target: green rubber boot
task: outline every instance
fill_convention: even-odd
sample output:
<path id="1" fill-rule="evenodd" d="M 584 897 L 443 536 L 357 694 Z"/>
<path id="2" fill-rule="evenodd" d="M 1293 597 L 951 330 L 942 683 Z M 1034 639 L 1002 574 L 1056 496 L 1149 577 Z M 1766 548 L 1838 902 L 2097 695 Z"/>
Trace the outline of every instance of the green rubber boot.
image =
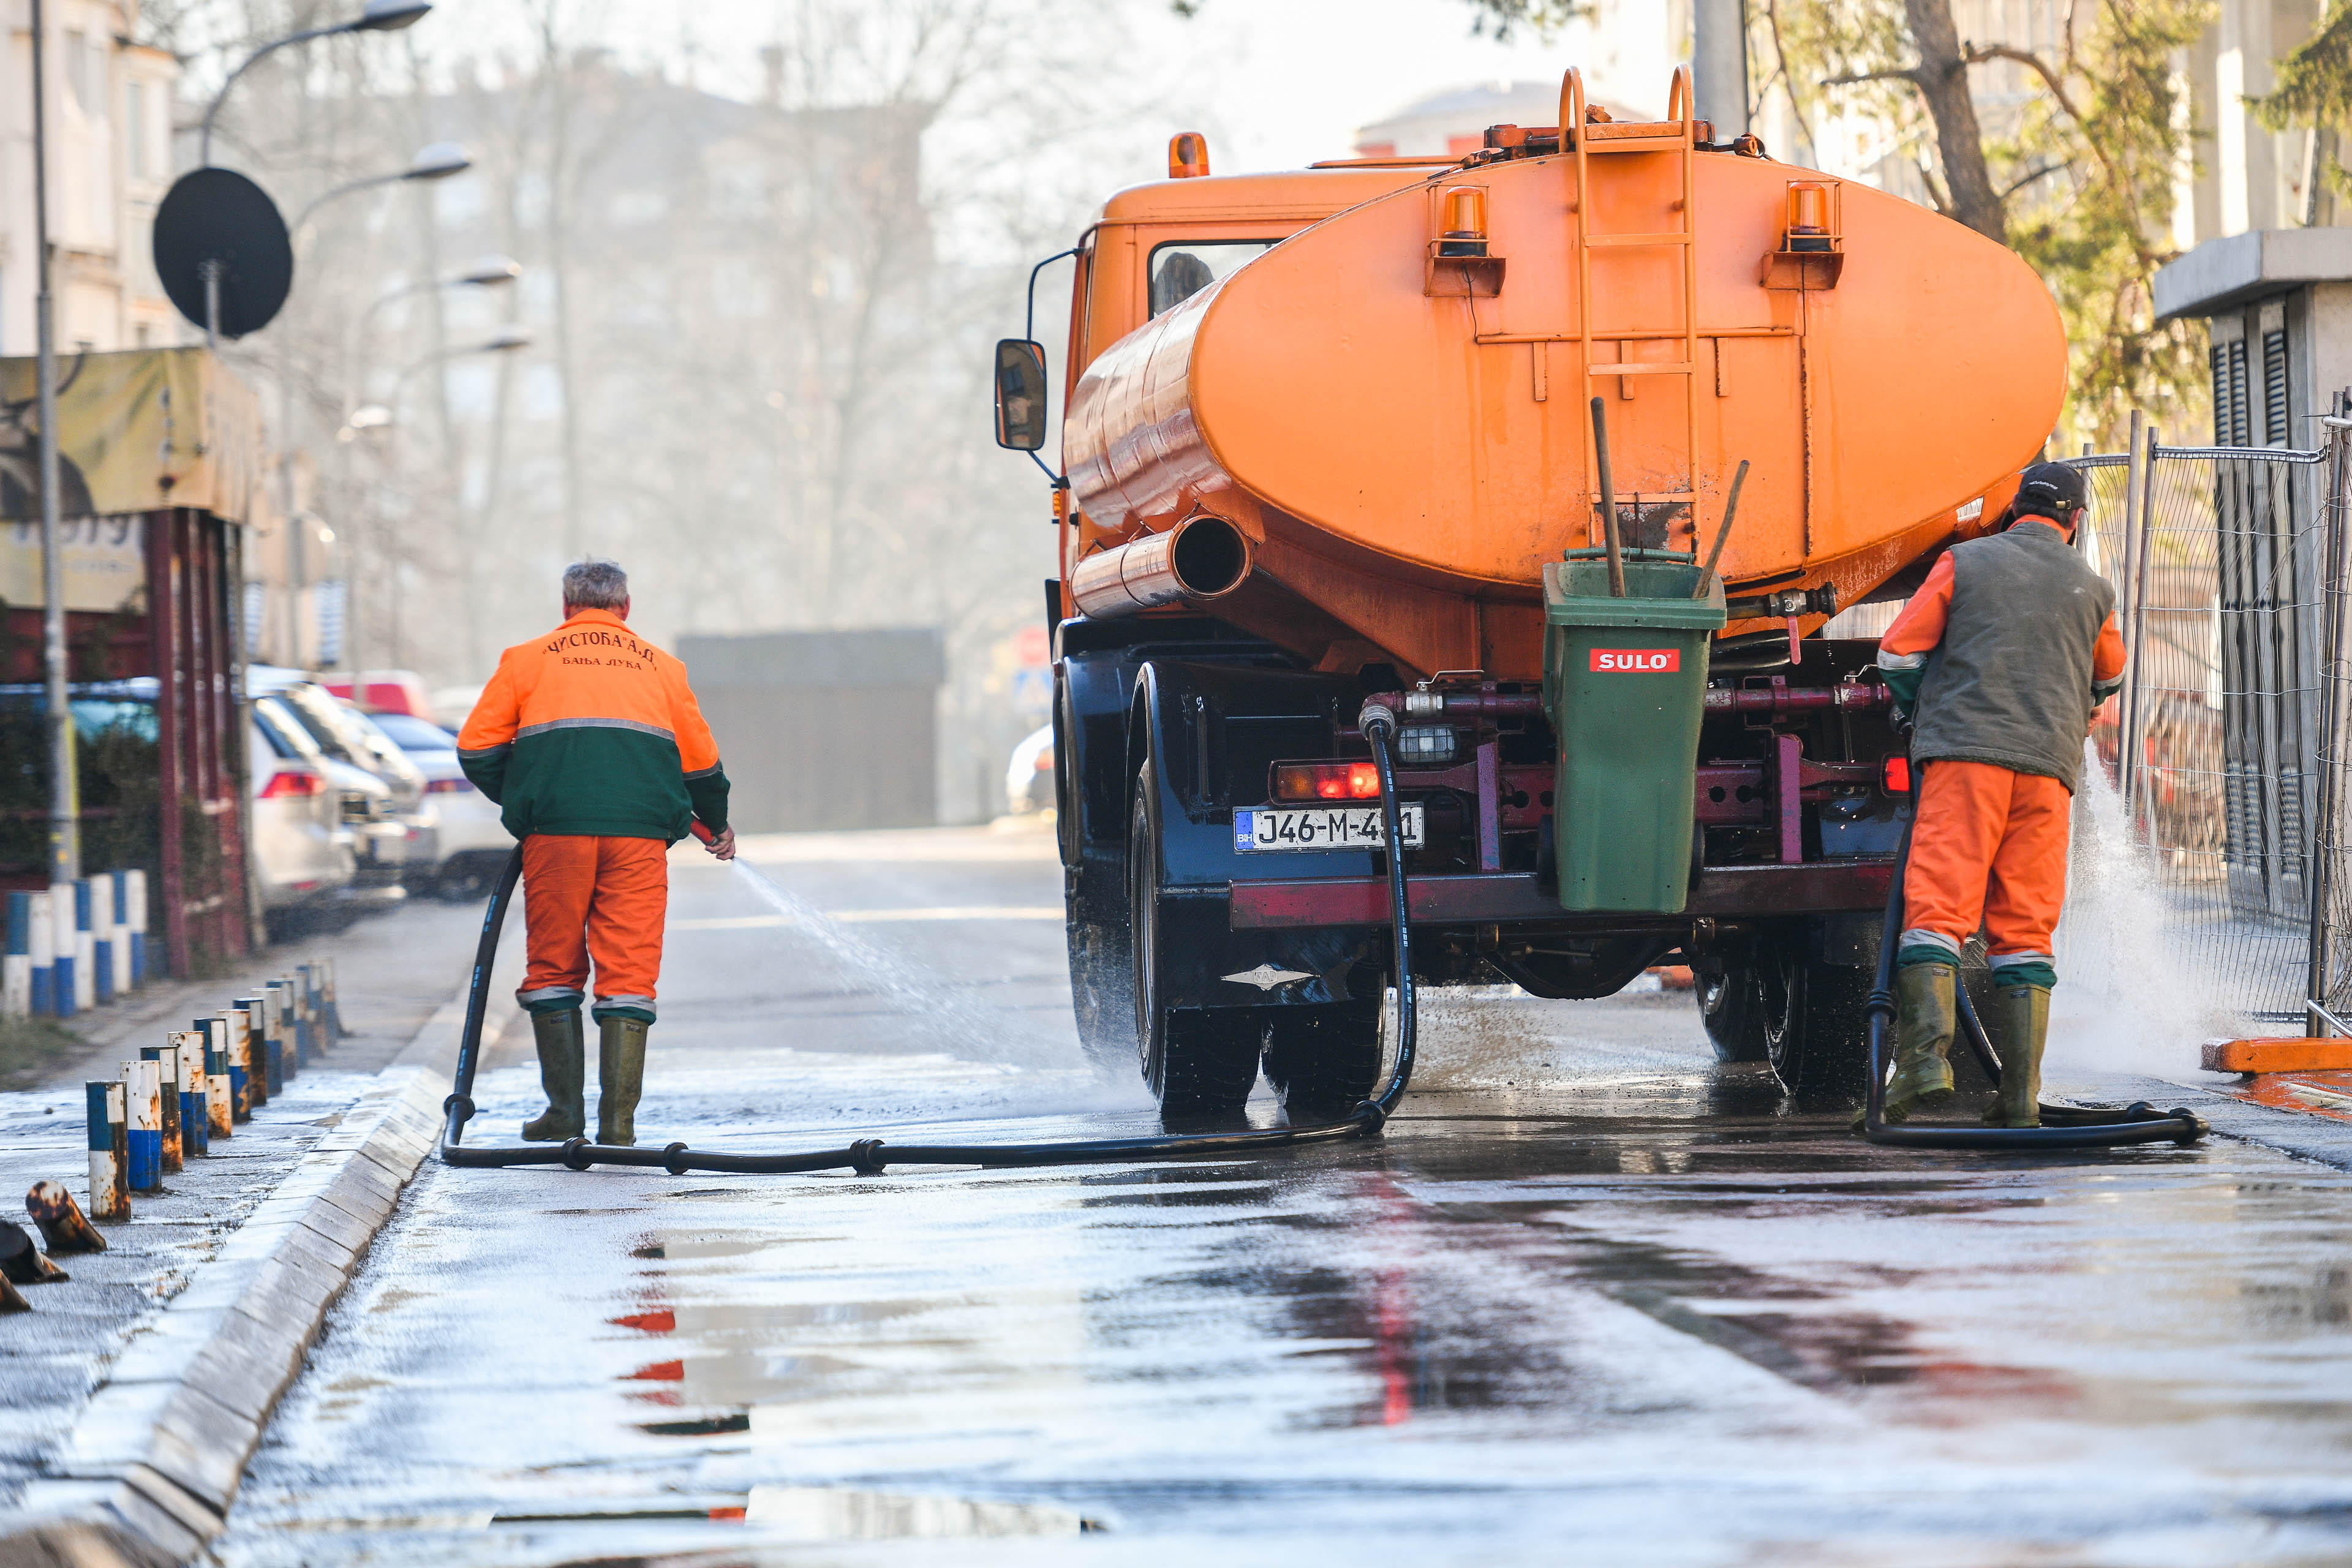
<path id="1" fill-rule="evenodd" d="M 558 1012 L 533 1014 L 532 1022 L 542 1082 L 549 1103 L 546 1112 L 523 1123 L 520 1135 L 528 1142 L 562 1142 L 584 1133 L 584 1043 L 582 1015 L 577 1006 Z"/>
<path id="2" fill-rule="evenodd" d="M 1948 1058 L 1958 1024 L 1956 998 L 1957 968 L 1944 963 L 1922 963 L 1899 968 L 1895 978 L 1897 1005 L 1895 1068 L 1884 1102 L 1884 1120 L 1891 1123 L 1906 1121 L 1913 1110 L 1939 1103 L 1953 1092 L 1954 1079 Z"/>
<path id="3" fill-rule="evenodd" d="M 634 1114 L 641 1094 L 648 1024 L 627 1016 L 607 1016 L 600 1019 L 600 1087 L 598 1142 L 612 1145 L 634 1145 Z"/>
<path id="4" fill-rule="evenodd" d="M 2032 1128 L 2041 1126 L 2039 1109 L 2040 1069 L 2046 1042 L 2051 993 L 2039 985 L 2003 985 L 1996 994 L 1994 1027 L 2003 1065 L 1998 1093 L 1982 1119 L 1990 1125 L 2011 1128 Z"/>

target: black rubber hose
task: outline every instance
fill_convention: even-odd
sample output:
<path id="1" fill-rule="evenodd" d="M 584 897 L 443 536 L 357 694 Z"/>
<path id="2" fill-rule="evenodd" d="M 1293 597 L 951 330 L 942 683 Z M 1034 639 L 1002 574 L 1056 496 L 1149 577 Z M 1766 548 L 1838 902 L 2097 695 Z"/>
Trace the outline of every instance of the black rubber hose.
<path id="1" fill-rule="evenodd" d="M 595 1164 L 662 1169 L 677 1175 L 695 1171 L 737 1173 L 799 1173 L 840 1169 L 877 1174 L 890 1165 L 967 1165 L 993 1168 L 1184 1160 L 1269 1151 L 1377 1135 L 1407 1090 L 1415 1055 L 1416 1024 L 1399 810 L 1391 751 L 1397 721 L 1386 707 L 1369 703 L 1360 721 L 1371 747 L 1380 782 L 1392 913 L 1398 1001 L 1398 1052 L 1384 1089 L 1340 1120 L 1326 1123 L 1228 1133 L 1175 1134 L 1014 1144 L 887 1144 L 880 1139 L 861 1140 L 837 1149 L 776 1154 L 733 1154 L 694 1150 L 681 1142 L 657 1148 L 596 1144 L 583 1138 L 562 1143 L 465 1147 L 461 1142 L 465 1123 L 476 1114 L 471 1091 L 478 1060 L 490 970 L 522 863 L 520 846 L 512 854 L 491 896 L 476 955 L 453 1089 L 444 1103 L 446 1125 L 438 1153 L 446 1165 L 473 1168 L 557 1164 L 583 1171 Z"/>
<path id="2" fill-rule="evenodd" d="M 2203 1121 L 2184 1108 L 2161 1112 L 2140 1101 L 2118 1111 L 2042 1104 L 2038 1109 L 2045 1125 L 2033 1128 L 1967 1127 L 1944 1124 L 1887 1123 L 1884 1119 L 1887 1038 L 1896 1011 L 1892 977 L 1900 938 L 1907 866 L 1924 765 L 1914 763 L 1911 769 L 1910 814 L 1898 851 L 1883 921 L 1881 947 L 1874 984 L 1866 1003 L 1868 1076 L 1862 1135 L 1871 1142 L 1894 1146 L 2003 1152 L 2102 1147 L 2170 1142 L 2185 1145 L 2201 1138 L 2208 1130 Z M 2000 1060 L 1965 989 L 1956 977 L 1955 994 L 1963 1034 L 1980 1062 L 1998 1081 Z"/>

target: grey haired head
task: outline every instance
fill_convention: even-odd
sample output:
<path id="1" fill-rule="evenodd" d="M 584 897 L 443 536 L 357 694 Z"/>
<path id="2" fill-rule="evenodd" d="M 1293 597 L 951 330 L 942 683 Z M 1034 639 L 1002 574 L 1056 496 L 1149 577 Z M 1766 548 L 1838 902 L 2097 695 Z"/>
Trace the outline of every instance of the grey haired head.
<path id="1" fill-rule="evenodd" d="M 565 605 L 576 608 L 618 609 L 630 599 L 626 573 L 613 561 L 591 558 L 569 566 L 562 576 L 562 597 Z"/>

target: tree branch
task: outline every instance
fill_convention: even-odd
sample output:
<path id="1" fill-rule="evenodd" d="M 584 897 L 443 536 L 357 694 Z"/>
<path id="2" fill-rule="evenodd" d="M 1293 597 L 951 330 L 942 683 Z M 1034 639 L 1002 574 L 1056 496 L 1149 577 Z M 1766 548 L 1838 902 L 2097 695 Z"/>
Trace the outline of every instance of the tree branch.
<path id="1" fill-rule="evenodd" d="M 2030 173 L 2001 190 L 2000 196 L 2004 202 L 2022 189 L 2051 174 L 2063 171 L 2067 165 L 2063 162 L 2046 164 Z"/>
<path id="2" fill-rule="evenodd" d="M 1851 74 L 1822 79 L 1820 85 L 1825 88 L 1888 80 L 1900 80 L 1908 82 L 1916 86 L 1924 85 L 1922 76 L 1918 67 Z"/>

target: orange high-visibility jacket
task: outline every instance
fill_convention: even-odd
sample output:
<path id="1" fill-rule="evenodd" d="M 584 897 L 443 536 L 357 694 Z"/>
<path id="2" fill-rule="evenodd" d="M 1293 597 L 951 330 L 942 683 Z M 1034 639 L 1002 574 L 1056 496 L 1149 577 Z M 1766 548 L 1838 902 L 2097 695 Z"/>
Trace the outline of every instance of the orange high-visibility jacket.
<path id="1" fill-rule="evenodd" d="M 469 779 L 503 807 L 502 821 L 519 839 L 533 834 L 635 837 L 677 841 L 698 817 L 715 833 L 725 830 L 729 784 L 681 661 L 641 638 L 609 610 L 580 609 L 551 633 L 507 649 L 457 738 L 460 762 Z"/>

